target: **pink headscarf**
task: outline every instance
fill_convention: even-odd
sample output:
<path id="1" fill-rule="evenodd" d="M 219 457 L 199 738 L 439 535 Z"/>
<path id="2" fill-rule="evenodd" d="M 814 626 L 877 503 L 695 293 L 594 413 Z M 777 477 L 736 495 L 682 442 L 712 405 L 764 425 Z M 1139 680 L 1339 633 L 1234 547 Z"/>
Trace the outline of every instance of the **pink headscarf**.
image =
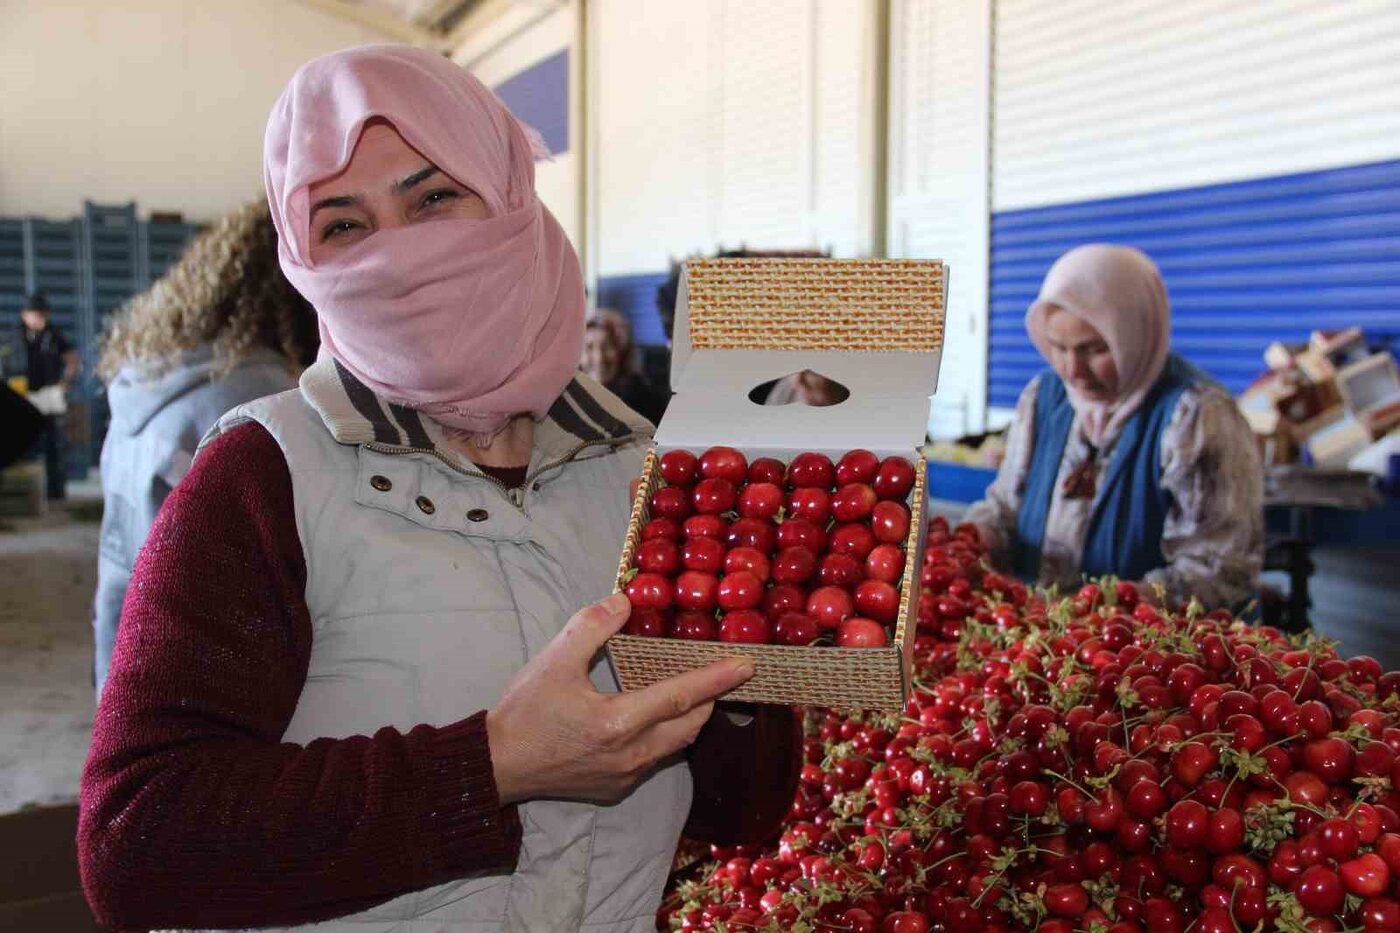
<path id="1" fill-rule="evenodd" d="M 1088 244 L 1072 249 L 1060 257 L 1049 270 L 1037 298 L 1026 315 L 1026 326 L 1035 347 L 1050 360 L 1050 348 L 1046 335 L 1046 317 L 1051 306 L 1058 307 L 1091 325 L 1107 342 L 1118 373 L 1118 398 L 1108 402 L 1088 400 L 1066 383 L 1067 394 L 1089 441 L 1099 448 L 1112 441 L 1158 379 L 1168 360 L 1170 336 L 1170 310 L 1166 290 L 1157 267 L 1147 255 L 1134 248 L 1107 244 Z"/>
<path id="2" fill-rule="evenodd" d="M 326 55 L 300 67 L 273 108 L 265 135 L 264 174 L 271 212 L 279 234 L 279 261 L 286 276 L 317 310 L 323 348 L 360 381 L 385 398 L 423 411 L 439 422 L 486 443 L 520 412 L 542 417 L 573 376 L 582 346 L 585 298 L 577 257 L 561 227 L 535 195 L 533 157 L 539 142 L 483 84 L 452 62 L 427 50 L 398 46 L 369 46 Z M 485 220 L 443 219 L 378 232 L 318 265 L 310 261 L 309 186 L 345 168 L 366 122 L 375 116 L 387 120 L 407 142 L 445 173 L 478 193 L 491 212 Z"/>

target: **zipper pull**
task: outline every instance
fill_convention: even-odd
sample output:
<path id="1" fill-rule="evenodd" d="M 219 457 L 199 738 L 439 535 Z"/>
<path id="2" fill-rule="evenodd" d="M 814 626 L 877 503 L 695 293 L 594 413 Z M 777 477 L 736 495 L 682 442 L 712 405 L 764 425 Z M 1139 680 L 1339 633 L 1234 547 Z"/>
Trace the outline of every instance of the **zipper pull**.
<path id="1" fill-rule="evenodd" d="M 518 487 L 509 490 L 508 495 L 513 504 L 518 508 L 523 507 L 523 499 L 524 493 L 522 488 Z"/>

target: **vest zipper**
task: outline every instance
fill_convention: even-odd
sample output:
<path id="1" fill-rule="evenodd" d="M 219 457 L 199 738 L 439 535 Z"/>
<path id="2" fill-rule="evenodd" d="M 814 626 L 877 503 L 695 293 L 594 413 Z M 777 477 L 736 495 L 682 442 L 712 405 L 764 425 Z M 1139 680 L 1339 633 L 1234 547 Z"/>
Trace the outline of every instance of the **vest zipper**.
<path id="1" fill-rule="evenodd" d="M 362 446 L 377 453 L 393 456 L 401 456 L 413 454 L 427 454 L 435 457 L 455 471 L 463 475 L 485 480 L 494 485 L 513 506 L 523 512 L 524 486 L 546 471 L 567 463 L 588 447 L 600 445 L 616 447 L 632 440 L 635 434 L 612 440 L 584 441 L 572 448 L 564 455 L 527 473 L 520 488 L 511 489 L 498 479 L 483 472 L 465 469 L 444 455 L 437 448 L 407 447 L 382 444 L 378 442 L 367 442 Z"/>

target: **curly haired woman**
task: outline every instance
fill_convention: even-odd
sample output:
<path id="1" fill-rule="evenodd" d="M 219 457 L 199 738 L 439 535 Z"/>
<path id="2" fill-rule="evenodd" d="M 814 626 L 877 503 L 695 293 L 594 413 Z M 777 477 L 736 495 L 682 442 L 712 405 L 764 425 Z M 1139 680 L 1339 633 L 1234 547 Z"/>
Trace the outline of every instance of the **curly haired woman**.
<path id="1" fill-rule="evenodd" d="M 101 471 L 105 499 L 94 613 L 96 688 L 100 692 L 105 681 L 129 579 L 139 551 L 164 500 L 189 467 L 200 440 L 221 415 L 240 404 L 295 387 L 297 373 L 314 359 L 318 343 L 314 311 L 287 282 L 278 265 L 276 231 L 266 203 L 260 200 L 236 210 L 195 239 L 167 275 L 131 301 L 112 322 L 104 343 L 99 372 L 108 385 L 111 422 L 102 452 Z"/>

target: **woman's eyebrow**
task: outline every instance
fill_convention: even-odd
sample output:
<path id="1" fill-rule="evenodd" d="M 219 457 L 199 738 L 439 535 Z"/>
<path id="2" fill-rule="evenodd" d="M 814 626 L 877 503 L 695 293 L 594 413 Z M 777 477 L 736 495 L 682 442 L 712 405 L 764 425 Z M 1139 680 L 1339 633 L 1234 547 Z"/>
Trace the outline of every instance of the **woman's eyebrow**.
<path id="1" fill-rule="evenodd" d="M 394 185 L 395 189 L 399 191 L 407 191 L 424 181 L 439 173 L 439 169 L 435 166 L 430 164 L 425 167 L 401 180 Z"/>
<path id="2" fill-rule="evenodd" d="M 324 208 L 341 207 L 349 207 L 357 205 L 360 199 L 356 196 L 343 195 L 326 198 L 319 201 L 312 207 L 309 219 L 313 219 L 318 211 Z"/>

